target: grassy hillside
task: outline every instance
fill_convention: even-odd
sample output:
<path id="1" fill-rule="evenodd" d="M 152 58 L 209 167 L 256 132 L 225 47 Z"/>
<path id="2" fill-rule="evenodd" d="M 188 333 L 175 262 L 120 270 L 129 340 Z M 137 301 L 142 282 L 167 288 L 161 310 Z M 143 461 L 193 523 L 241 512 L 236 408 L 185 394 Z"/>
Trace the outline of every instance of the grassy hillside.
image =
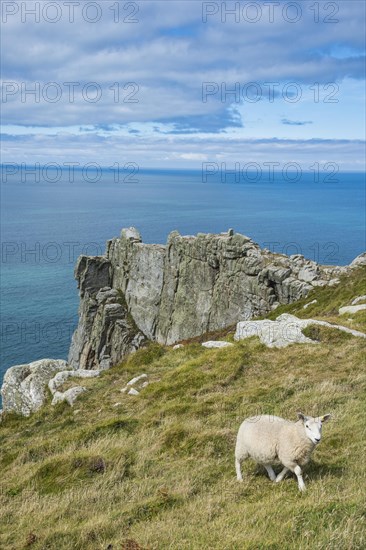
<path id="1" fill-rule="evenodd" d="M 223 350 L 206 350 L 195 341 L 178 350 L 154 345 L 138 352 L 99 378 L 82 381 L 90 388 L 71 409 L 68 405 L 48 406 L 28 419 L 8 415 L 0 425 L 1 458 L 0 547 L 8 550 L 17 549 L 160 549 L 188 550 L 209 549 L 297 549 L 359 549 L 366 548 L 364 495 L 365 479 L 365 340 L 334 330 L 321 328 L 316 330 L 320 345 L 293 345 L 281 350 L 265 348 L 255 337 Z M 324 428 L 322 441 L 306 471 L 304 479 L 308 490 L 302 495 L 293 476 L 278 484 L 271 483 L 263 470 L 250 461 L 243 464 L 244 484 L 236 482 L 233 457 L 236 432 L 244 417 L 260 413 L 272 413 L 294 419 L 298 409 L 309 414 L 332 413 L 333 418 Z M 305 311 L 299 303 L 282 309 L 274 315 L 285 311 L 339 322 L 366 331 L 363 314 L 337 317 L 337 309 L 366 291 L 361 268 L 337 287 L 318 290 L 303 303 L 317 298 L 317 303 Z M 120 390 L 130 378 L 146 372 L 151 382 L 138 396 L 124 395 Z"/>

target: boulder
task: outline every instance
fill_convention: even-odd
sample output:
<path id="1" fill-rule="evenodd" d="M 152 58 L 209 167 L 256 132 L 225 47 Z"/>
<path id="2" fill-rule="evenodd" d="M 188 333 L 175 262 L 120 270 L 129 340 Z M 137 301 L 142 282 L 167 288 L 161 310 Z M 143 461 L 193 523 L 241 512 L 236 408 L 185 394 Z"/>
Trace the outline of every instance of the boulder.
<path id="1" fill-rule="evenodd" d="M 14 366 L 6 371 L 1 391 L 4 412 L 14 412 L 24 416 L 28 416 L 39 409 L 44 403 L 48 394 L 47 387 L 50 380 L 60 371 L 66 371 L 67 367 L 67 362 L 63 360 L 44 359 L 27 364 Z"/>

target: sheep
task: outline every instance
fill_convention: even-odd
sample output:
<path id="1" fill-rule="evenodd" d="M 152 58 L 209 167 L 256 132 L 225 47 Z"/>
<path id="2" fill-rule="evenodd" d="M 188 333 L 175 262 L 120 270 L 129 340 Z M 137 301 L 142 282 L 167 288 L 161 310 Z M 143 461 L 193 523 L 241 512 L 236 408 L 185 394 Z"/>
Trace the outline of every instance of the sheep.
<path id="1" fill-rule="evenodd" d="M 281 482 L 289 470 L 297 476 L 299 490 L 304 492 L 305 486 L 302 475 L 302 467 L 308 463 L 315 446 L 319 444 L 321 438 L 322 424 L 330 419 L 330 413 L 320 417 L 307 416 L 299 412 L 297 422 L 292 422 L 276 416 L 268 415 L 261 415 L 245 419 L 238 430 L 235 452 L 235 467 L 238 481 L 242 482 L 241 463 L 246 458 L 251 458 L 264 466 L 271 481 Z M 272 463 L 281 463 L 284 467 L 277 477 L 272 467 Z"/>

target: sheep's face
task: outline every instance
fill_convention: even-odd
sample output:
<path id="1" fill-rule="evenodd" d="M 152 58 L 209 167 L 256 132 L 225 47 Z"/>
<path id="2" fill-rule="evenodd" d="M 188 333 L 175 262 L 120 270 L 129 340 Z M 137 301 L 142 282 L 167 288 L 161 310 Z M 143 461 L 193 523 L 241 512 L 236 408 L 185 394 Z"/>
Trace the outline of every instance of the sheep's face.
<path id="1" fill-rule="evenodd" d="M 322 433 L 322 424 L 330 418 L 330 415 L 328 414 L 321 417 L 314 417 L 306 416 L 301 413 L 298 413 L 299 418 L 302 420 L 304 427 L 306 435 L 316 446 L 320 442 Z"/>

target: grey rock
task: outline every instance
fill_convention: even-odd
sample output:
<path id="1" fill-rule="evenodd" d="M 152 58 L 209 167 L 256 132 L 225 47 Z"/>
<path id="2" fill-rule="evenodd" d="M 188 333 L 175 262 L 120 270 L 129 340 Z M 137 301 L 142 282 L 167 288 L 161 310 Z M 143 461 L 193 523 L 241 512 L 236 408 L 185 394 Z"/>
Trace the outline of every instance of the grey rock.
<path id="1" fill-rule="evenodd" d="M 130 380 L 127 384 L 127 386 L 131 386 L 135 385 L 142 380 L 143 380 L 147 379 L 147 375 L 144 373 Z"/>
<path id="2" fill-rule="evenodd" d="M 81 296 L 87 291 L 90 293 L 94 293 L 103 287 L 110 286 L 111 276 L 111 263 L 104 257 L 97 256 L 93 257 L 84 256 L 80 256 L 75 267 L 75 277 L 78 279 Z"/>
<path id="3" fill-rule="evenodd" d="M 356 313 L 360 311 L 366 310 L 366 304 L 362 304 L 358 305 L 354 305 L 341 307 L 339 310 L 339 314 L 341 315 L 346 314 L 352 314 Z"/>
<path id="4" fill-rule="evenodd" d="M 5 412 L 14 412 L 28 417 L 32 412 L 38 411 L 44 403 L 47 397 L 47 386 L 50 379 L 54 377 L 56 373 L 67 369 L 67 363 L 63 360 L 42 359 L 28 364 L 13 366 L 6 371 L 1 391 L 3 403 L 3 408 Z"/>
<path id="5" fill-rule="evenodd" d="M 351 303 L 353 305 L 355 305 L 359 303 L 360 302 L 366 302 L 366 295 L 362 295 L 364 296 L 360 296 L 354 299 Z"/>
<path id="6" fill-rule="evenodd" d="M 318 302 L 316 301 L 318 300 L 314 299 L 303 306 L 303 309 L 307 309 L 310 306 Z"/>
<path id="7" fill-rule="evenodd" d="M 202 342 L 202 346 L 210 349 L 215 348 L 219 348 L 219 349 L 233 346 L 233 344 L 229 342 L 223 341 L 208 341 L 203 343 Z"/>
<path id="8" fill-rule="evenodd" d="M 318 271 L 317 267 L 309 266 L 305 266 L 299 270 L 298 277 L 299 279 L 304 281 L 306 282 L 310 282 L 318 278 Z"/>
<path id="9" fill-rule="evenodd" d="M 73 336 L 68 360 L 72 369 L 90 369 L 105 370 L 116 364 L 125 356 L 137 350 L 146 341 L 146 337 L 138 328 L 129 312 L 122 292 L 108 287 L 103 287 L 93 294 L 88 291 L 82 292 L 79 311 L 79 324 Z"/>
<path id="10" fill-rule="evenodd" d="M 144 373 L 131 379 L 124 388 L 120 390 L 122 393 L 126 393 L 130 395 L 137 395 L 139 394 L 141 389 L 145 388 L 149 383 L 147 375 Z"/>
<path id="11" fill-rule="evenodd" d="M 58 372 L 48 383 L 48 387 L 52 394 L 55 394 L 58 388 L 64 384 L 68 379 L 73 377 L 84 378 L 92 378 L 96 377 L 100 375 L 100 371 L 94 370 L 86 370 L 81 369 L 77 370 L 71 370 Z"/>
<path id="12" fill-rule="evenodd" d="M 300 319 L 293 315 L 287 314 L 282 314 L 274 321 L 270 320 L 246 321 L 237 323 L 236 332 L 234 338 L 237 341 L 254 336 L 258 336 L 261 342 L 268 347 L 282 348 L 295 343 L 309 343 L 313 344 L 317 342 L 303 335 L 302 330 L 310 325 L 319 325 L 337 329 L 348 333 L 357 337 L 366 338 L 366 334 L 339 325 L 335 325 L 324 321 L 309 319 Z"/>
<path id="13" fill-rule="evenodd" d="M 353 268 L 357 268 L 361 266 L 365 266 L 366 264 L 366 251 L 358 256 L 351 262 L 350 267 Z"/>
<path id="14" fill-rule="evenodd" d="M 141 242 L 141 236 L 139 232 L 136 228 L 132 227 L 128 228 L 122 229 L 121 233 L 121 237 L 130 240 L 138 242 Z"/>
<path id="15" fill-rule="evenodd" d="M 56 391 L 53 397 L 52 404 L 53 405 L 55 405 L 61 402 L 66 401 L 72 407 L 79 395 L 87 391 L 85 387 L 80 386 L 76 386 L 69 389 L 64 392 L 60 392 Z"/>

